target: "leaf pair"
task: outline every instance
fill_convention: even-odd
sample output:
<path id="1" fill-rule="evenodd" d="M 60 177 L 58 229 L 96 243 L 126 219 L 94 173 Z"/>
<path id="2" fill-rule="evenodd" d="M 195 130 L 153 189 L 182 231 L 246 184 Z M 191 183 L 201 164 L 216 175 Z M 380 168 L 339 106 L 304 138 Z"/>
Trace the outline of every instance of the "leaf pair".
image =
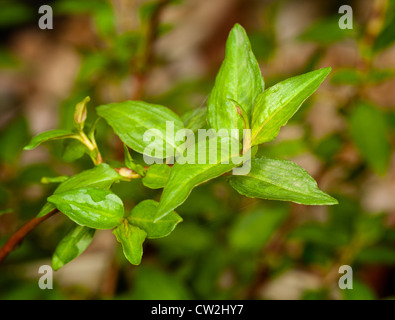
<path id="1" fill-rule="evenodd" d="M 81 157 L 86 153 L 90 156 L 95 165 L 102 163 L 102 159 L 95 140 L 95 132 L 97 121 L 95 121 L 87 135 L 84 131 L 85 122 L 87 117 L 87 104 L 90 100 L 89 96 L 76 104 L 74 115 L 74 123 L 75 129 L 74 131 L 66 130 L 50 130 L 39 134 L 32 138 L 28 145 L 24 146 L 24 150 L 30 150 L 35 148 L 41 144 L 48 141 L 57 140 L 72 139 L 64 143 L 64 158 L 67 161 L 74 161 Z"/>
<path id="2" fill-rule="evenodd" d="M 278 134 L 281 127 L 285 125 L 308 97 L 315 91 L 330 72 L 330 68 L 321 69 L 288 79 L 277 84 L 264 91 L 264 81 L 245 30 L 237 23 L 231 31 L 227 41 L 225 59 L 216 78 L 215 84 L 208 101 L 208 120 L 211 127 L 217 130 L 224 129 L 242 129 L 252 127 L 252 145 L 256 145 L 273 140 Z M 249 123 L 245 124 L 246 117 Z"/>
<path id="3" fill-rule="evenodd" d="M 136 205 L 129 216 L 124 220 L 124 211 L 122 201 L 114 194 L 109 191 L 95 188 L 79 188 L 49 197 L 48 201 L 54 203 L 58 209 L 78 224 L 64 237 L 58 245 L 53 256 L 52 263 L 54 269 L 57 270 L 80 255 L 88 246 L 92 240 L 96 229 L 110 229 L 115 228 L 113 232 L 117 239 L 122 245 L 125 256 L 132 264 L 136 265 L 140 264 L 143 252 L 142 244 L 146 238 L 152 239 L 164 237 L 171 233 L 177 225 L 183 220 L 178 214 L 173 211 L 165 218 L 156 223 L 153 222 L 157 211 L 158 202 L 152 200 L 145 200 Z"/>

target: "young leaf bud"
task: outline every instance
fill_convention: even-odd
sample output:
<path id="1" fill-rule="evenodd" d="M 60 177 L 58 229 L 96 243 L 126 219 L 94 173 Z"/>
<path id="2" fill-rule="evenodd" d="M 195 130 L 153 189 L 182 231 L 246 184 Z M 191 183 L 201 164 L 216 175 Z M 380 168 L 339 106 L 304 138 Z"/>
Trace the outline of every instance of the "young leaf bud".
<path id="1" fill-rule="evenodd" d="M 87 111 L 86 104 L 90 101 L 90 97 L 88 95 L 87 97 L 76 105 L 75 110 L 74 117 L 74 121 L 78 129 L 81 130 L 83 129 L 85 121 L 87 117 Z"/>

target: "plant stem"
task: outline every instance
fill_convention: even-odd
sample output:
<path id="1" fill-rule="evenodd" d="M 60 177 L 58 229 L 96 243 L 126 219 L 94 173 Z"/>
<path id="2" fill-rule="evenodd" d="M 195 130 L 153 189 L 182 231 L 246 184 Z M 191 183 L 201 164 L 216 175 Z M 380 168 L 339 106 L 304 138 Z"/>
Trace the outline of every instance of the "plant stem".
<path id="1" fill-rule="evenodd" d="M 93 133 L 90 135 L 92 140 L 90 140 L 86 134 L 81 130 L 78 137 L 81 142 L 87 147 L 89 151 L 89 155 L 91 158 L 94 165 L 98 165 L 104 162 L 103 161 L 103 160 L 95 140 L 94 139 L 94 135 Z"/>
<path id="2" fill-rule="evenodd" d="M 44 221 L 52 216 L 58 212 L 59 212 L 56 208 L 49 213 L 39 218 L 35 217 L 30 220 L 14 233 L 8 240 L 0 249 L 0 263 L 7 257 L 9 253 L 13 251 L 24 239 L 31 231 Z"/>

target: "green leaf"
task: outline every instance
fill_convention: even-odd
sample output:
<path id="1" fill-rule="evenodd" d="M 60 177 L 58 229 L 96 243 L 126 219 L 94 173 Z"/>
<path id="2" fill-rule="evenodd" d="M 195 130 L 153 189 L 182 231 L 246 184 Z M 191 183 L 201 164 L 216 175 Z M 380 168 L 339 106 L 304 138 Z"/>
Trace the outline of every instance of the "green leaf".
<path id="1" fill-rule="evenodd" d="M 189 162 L 183 163 L 176 162 L 172 168 L 169 179 L 163 191 L 157 212 L 156 221 L 160 219 L 183 203 L 188 197 L 194 187 L 219 176 L 233 169 L 237 164 L 233 163 L 234 157 L 238 156 L 238 152 L 232 154 L 230 145 L 232 141 L 227 139 L 221 139 L 214 137 L 206 141 L 206 161 L 199 161 L 199 155 L 204 152 L 200 147 L 198 143 L 190 147 L 185 151 L 192 150 L 191 154 L 195 159 L 194 163 Z M 216 159 L 212 159 L 211 155 L 213 149 L 216 149 Z"/>
<path id="2" fill-rule="evenodd" d="M 256 145 L 273 140 L 278 135 L 280 128 L 286 124 L 290 118 L 294 115 L 301 105 L 313 92 L 317 90 L 319 86 L 330 72 L 331 68 L 325 68 L 287 79 L 271 87 L 258 96 L 255 102 L 252 118 L 252 145 Z"/>
<path id="3" fill-rule="evenodd" d="M 349 124 L 351 137 L 359 151 L 362 157 L 375 172 L 380 175 L 384 175 L 387 171 L 390 162 L 391 152 L 391 148 L 387 134 L 387 127 L 385 119 L 382 113 L 376 108 L 364 102 L 360 102 L 356 107 L 351 114 Z"/>
<path id="4" fill-rule="evenodd" d="M 208 113 L 207 115 L 210 126 L 216 130 L 223 129 L 233 129 L 237 128 L 244 129 L 244 124 L 231 100 L 239 102 L 250 118 L 256 96 L 264 91 L 264 81 L 257 61 L 251 49 L 251 46 L 245 30 L 237 23 L 230 32 L 226 45 L 225 58 L 217 75 L 215 83 L 207 103 Z"/>
<path id="5" fill-rule="evenodd" d="M 169 178 L 170 173 L 171 169 L 168 165 L 164 164 L 155 164 L 150 166 L 147 170 L 145 175 L 142 180 L 142 182 L 145 186 L 149 188 L 154 189 L 164 188 Z"/>
<path id="6" fill-rule="evenodd" d="M 301 204 L 312 205 L 331 205 L 339 203 L 335 199 L 318 189 L 317 184 L 313 178 L 302 168 L 291 161 L 270 159 L 266 158 L 253 158 L 251 161 L 251 172 L 245 176 L 232 176 L 229 183 L 241 194 L 250 197 L 255 197 L 264 199 L 275 200 L 290 201 Z"/>
<path id="7" fill-rule="evenodd" d="M 132 224 L 142 229 L 147 233 L 147 237 L 151 239 L 156 238 L 160 238 L 164 237 L 168 235 L 174 230 L 178 223 L 179 223 L 183 220 L 177 213 L 173 211 L 155 223 L 154 222 L 155 217 L 157 210 L 158 202 L 151 200 L 144 200 L 138 204 L 134 207 L 131 213 L 127 218 L 130 224 Z"/>
<path id="8" fill-rule="evenodd" d="M 190 129 L 194 132 L 197 132 L 197 130 L 202 128 L 206 126 L 207 124 L 207 109 L 205 108 L 198 108 L 190 111 L 184 114 L 181 118 L 184 123 L 184 125 L 186 129 Z"/>
<path id="9" fill-rule="evenodd" d="M 119 180 L 120 177 L 116 171 L 107 164 L 103 163 L 91 169 L 82 172 L 70 178 L 64 182 L 55 190 L 55 194 L 71 190 L 76 188 L 83 187 L 93 187 L 106 189 L 110 188 L 113 183 Z"/>
<path id="10" fill-rule="evenodd" d="M 107 190 L 89 187 L 91 188 L 83 188 L 75 189 L 55 194 L 49 197 L 48 201 L 56 206 L 58 210 L 65 214 L 72 220 L 78 224 L 84 226 L 97 229 L 110 229 L 119 225 L 122 221 L 124 213 L 123 203 L 121 199 L 113 193 Z"/>
<path id="11" fill-rule="evenodd" d="M 77 130 L 82 131 L 84 127 L 87 116 L 87 104 L 90 100 L 90 97 L 88 96 L 83 99 L 83 100 L 76 104 L 74 115 L 74 124 Z"/>
<path id="12" fill-rule="evenodd" d="M 124 222 L 116 228 L 113 232 L 117 239 L 122 245 L 124 254 L 127 259 L 131 264 L 135 265 L 139 265 L 141 262 L 143 251 L 142 245 L 147 235 L 147 233 L 139 228 L 135 226 L 128 223 L 125 219 Z"/>
<path id="13" fill-rule="evenodd" d="M 70 178 L 63 182 L 55 189 L 54 194 L 56 194 L 82 187 L 93 187 L 105 189 L 109 189 L 113 183 L 119 181 L 121 177 L 116 171 L 107 164 L 103 163 L 91 169 L 82 172 Z M 37 216 L 38 217 L 44 216 L 56 208 L 52 203 L 46 203 Z"/>
<path id="14" fill-rule="evenodd" d="M 183 152 L 178 148 L 182 141 L 174 141 L 172 134 L 166 136 L 166 122 L 171 122 L 174 126 L 174 132 L 183 129 L 183 124 L 180 118 L 174 112 L 167 108 L 162 106 L 139 101 L 128 101 L 120 103 L 114 103 L 97 107 L 98 114 L 105 119 L 124 143 L 132 149 L 148 156 L 152 156 L 146 148 L 149 146 L 161 152 L 163 158 L 175 155 L 176 151 Z M 151 139 L 144 139 L 144 133 L 150 133 L 147 137 Z M 153 136 L 154 142 L 150 141 Z"/>
<path id="15" fill-rule="evenodd" d="M 29 144 L 24 147 L 24 150 L 30 150 L 35 148 L 42 143 L 51 140 L 70 138 L 73 138 L 78 139 L 78 135 L 70 131 L 64 130 L 52 130 L 44 132 L 43 132 L 33 137 Z"/>
<path id="16" fill-rule="evenodd" d="M 93 238 L 95 233 L 95 229 L 85 227 L 76 225 L 59 243 L 56 248 L 52 258 L 52 267 L 55 271 L 58 270 L 66 264 L 76 258 L 88 247 L 91 242 Z"/>
<path id="17" fill-rule="evenodd" d="M 271 237 L 287 216 L 288 210 L 286 207 L 276 207 L 272 208 L 268 207 L 269 208 L 259 208 L 258 210 L 239 216 L 229 233 L 229 240 L 231 247 L 237 250 L 257 251 L 265 245 L 269 241 Z"/>

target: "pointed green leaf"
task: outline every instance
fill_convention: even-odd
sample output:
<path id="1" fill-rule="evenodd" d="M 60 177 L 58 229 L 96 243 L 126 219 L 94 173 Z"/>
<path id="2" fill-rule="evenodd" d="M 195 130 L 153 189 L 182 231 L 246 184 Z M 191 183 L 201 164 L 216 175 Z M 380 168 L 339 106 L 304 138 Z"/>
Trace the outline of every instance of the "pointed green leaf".
<path id="1" fill-rule="evenodd" d="M 143 251 L 142 245 L 147 235 L 147 233 L 139 228 L 135 226 L 128 223 L 125 219 L 124 222 L 116 228 L 113 232 L 117 239 L 122 245 L 124 254 L 127 259 L 131 264 L 135 265 L 139 265 L 141 262 Z"/>
<path id="2" fill-rule="evenodd" d="M 76 258 L 88 247 L 91 242 L 93 238 L 95 233 L 95 229 L 85 227 L 76 225 L 59 243 L 56 248 L 52 258 L 52 267 L 55 271 L 58 270 L 66 264 Z"/>
<path id="3" fill-rule="evenodd" d="M 178 224 L 183 220 L 177 213 L 173 211 L 155 223 L 154 222 L 158 206 L 159 203 L 153 200 L 144 200 L 135 206 L 132 211 L 130 215 L 127 219 L 129 223 L 139 227 L 147 233 L 147 238 L 153 239 L 154 238 L 161 238 L 166 236 L 170 234 Z"/>
<path id="4" fill-rule="evenodd" d="M 48 198 L 48 202 L 53 203 L 59 211 L 65 214 L 72 220 L 78 224 L 84 226 L 97 229 L 110 229 L 119 225 L 122 221 L 124 213 L 123 203 L 121 199 L 113 193 L 107 190 L 100 189 L 89 187 L 91 188 L 83 188 L 75 189 L 52 195 Z"/>
<path id="5" fill-rule="evenodd" d="M 163 188 L 166 184 L 168 180 L 171 170 L 171 169 L 168 165 L 164 164 L 156 164 L 152 165 L 148 168 L 146 173 L 142 180 L 142 183 L 147 187 L 152 189 L 156 189 Z"/>
<path id="6" fill-rule="evenodd" d="M 271 87 L 257 97 L 254 108 L 252 118 L 252 145 L 256 145 L 273 140 L 278 135 L 280 128 L 286 124 L 299 108 L 304 101 L 316 90 L 329 73 L 332 68 L 325 68 L 287 79 Z"/>
<path id="7" fill-rule="evenodd" d="M 98 114 L 105 119 L 124 143 L 132 149 L 148 156 L 152 155 L 145 149 L 149 146 L 162 152 L 163 158 L 173 156 L 178 151 L 178 147 L 183 141 L 173 141 L 173 133 L 170 132 L 170 128 L 168 126 L 170 135 L 166 135 L 166 123 L 171 122 L 174 126 L 174 132 L 183 129 L 183 124 L 180 118 L 174 112 L 167 108 L 162 106 L 139 101 L 128 101 L 120 103 L 114 103 L 97 107 Z M 144 140 L 144 134 L 149 131 L 149 135 Z M 170 154 L 166 153 L 166 145 L 167 147 Z M 151 141 L 153 136 L 154 141 Z"/>
<path id="8" fill-rule="evenodd" d="M 83 100 L 76 104 L 74 115 L 74 124 L 76 128 L 80 131 L 82 131 L 84 127 L 87 116 L 87 104 L 90 100 L 90 97 L 88 96 L 83 99 Z"/>
<path id="9" fill-rule="evenodd" d="M 113 183 L 119 181 L 120 177 L 121 178 L 117 172 L 107 164 L 103 163 L 91 169 L 82 172 L 76 175 L 71 177 L 63 182 L 55 189 L 54 194 L 60 193 L 74 189 L 84 187 L 93 187 L 105 189 L 109 189 Z M 42 217 L 50 212 L 56 208 L 53 204 L 47 202 L 43 207 L 37 216 L 38 217 Z"/>
<path id="10" fill-rule="evenodd" d="M 43 132 L 33 137 L 29 144 L 24 147 L 24 150 L 30 150 L 35 148 L 42 143 L 51 140 L 70 138 L 74 138 L 78 139 L 78 135 L 70 131 L 62 130 L 52 130 L 44 132 Z"/>
<path id="11" fill-rule="evenodd" d="M 230 32 L 226 45 L 225 58 L 219 71 L 213 88 L 207 103 L 208 113 L 207 115 L 210 126 L 216 130 L 223 129 L 236 129 L 234 128 L 244 129 L 243 121 L 239 115 L 234 105 L 229 99 L 233 99 L 241 104 L 249 117 L 250 117 L 255 99 L 264 89 L 264 83 L 258 63 L 253 53 L 245 30 L 237 23 Z"/>
<path id="12" fill-rule="evenodd" d="M 361 155 L 372 169 L 378 174 L 382 175 L 386 173 L 390 162 L 391 152 L 391 147 L 386 130 L 387 127 L 385 119 L 382 113 L 375 107 L 361 101 L 353 111 L 350 118 L 350 131 L 351 137 L 359 151 Z"/>
<path id="13" fill-rule="evenodd" d="M 191 156 L 196 158 L 194 163 L 183 163 L 176 162 L 172 168 L 169 179 L 163 191 L 157 212 L 156 221 L 165 216 L 184 202 L 188 197 L 193 188 L 200 184 L 217 177 L 231 170 L 238 165 L 234 163 L 233 159 L 239 155 L 239 151 L 232 150 L 230 138 L 222 139 L 223 143 L 217 136 L 206 141 L 206 152 L 202 150 L 198 143 L 188 148 L 186 152 L 192 148 Z M 206 153 L 206 157 L 205 161 L 201 161 L 198 156 L 204 153 Z M 213 154 L 211 149 L 216 149 L 216 158 L 210 157 Z"/>
<path id="14" fill-rule="evenodd" d="M 290 161 L 264 158 L 253 158 L 251 161 L 251 168 L 250 173 L 245 176 L 232 176 L 229 183 L 241 194 L 250 197 L 255 197 L 264 199 L 275 200 L 290 201 L 301 204 L 312 205 L 331 205 L 339 203 L 335 199 L 318 189 L 316 181 L 302 168 L 296 164 Z"/>

